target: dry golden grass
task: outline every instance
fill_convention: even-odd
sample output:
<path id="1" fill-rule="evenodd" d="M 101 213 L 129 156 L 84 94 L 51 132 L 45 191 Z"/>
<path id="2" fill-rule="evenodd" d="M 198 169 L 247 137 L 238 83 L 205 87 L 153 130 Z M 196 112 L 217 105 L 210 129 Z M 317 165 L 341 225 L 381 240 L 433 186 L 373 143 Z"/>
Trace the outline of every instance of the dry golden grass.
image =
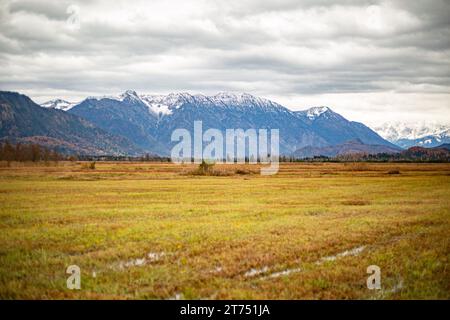
<path id="1" fill-rule="evenodd" d="M 272 176 L 260 176 L 257 165 L 218 165 L 214 168 L 226 174 L 219 176 L 199 176 L 188 174 L 198 166 L 158 163 L 96 162 L 95 169 L 87 169 L 84 162 L 61 162 L 56 165 L 26 163 L 0 167 L 0 298 L 51 299 L 55 298 L 120 299 L 144 298 L 165 299 L 180 294 L 183 298 L 228 299 L 268 298 L 277 299 L 371 299 L 450 298 L 450 272 L 448 267 L 450 230 L 450 168 L 449 164 L 321 163 L 282 163 L 279 174 Z M 67 290 L 65 269 L 70 264 L 78 264 L 82 271 L 82 290 L 75 291 Z M 366 267 L 372 264 L 380 265 L 382 273 L 382 291 L 371 291 L 366 288 Z M 253 174 L 238 175 L 239 170 Z M 397 169 L 401 174 L 388 174 Z"/>

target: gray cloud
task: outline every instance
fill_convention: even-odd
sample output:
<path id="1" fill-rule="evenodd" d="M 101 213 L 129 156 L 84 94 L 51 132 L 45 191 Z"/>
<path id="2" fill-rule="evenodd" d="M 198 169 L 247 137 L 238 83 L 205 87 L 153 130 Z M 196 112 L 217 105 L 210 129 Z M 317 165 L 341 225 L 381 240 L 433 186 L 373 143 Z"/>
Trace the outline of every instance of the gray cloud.
<path id="1" fill-rule="evenodd" d="M 9 10 L 11 14 L 22 12 L 30 14 L 39 14 L 44 16 L 49 19 L 60 20 L 67 20 L 67 8 L 70 2 L 66 1 L 52 1 L 50 6 L 48 2 L 41 1 L 25 0 L 22 1 L 14 1 L 9 4 Z"/>
<path id="2" fill-rule="evenodd" d="M 309 0 L 255 1 L 214 1 L 210 0 L 164 1 L 96 1 L 62 1 L 4 0 L 0 4 L 0 88 L 28 93 L 39 102 L 54 97 L 79 99 L 87 95 L 116 93 L 127 88 L 149 93 L 165 93 L 173 91 L 212 93 L 225 90 L 244 91 L 274 99 L 292 108 L 304 108 L 309 104 L 330 105 L 351 118 L 372 121 L 383 120 L 388 109 L 398 117 L 413 115 L 430 119 L 450 121 L 450 2 L 445 0 L 425 1 L 394 0 L 342 1 Z M 70 23 L 67 8 L 75 5 L 79 10 L 79 28 Z"/>

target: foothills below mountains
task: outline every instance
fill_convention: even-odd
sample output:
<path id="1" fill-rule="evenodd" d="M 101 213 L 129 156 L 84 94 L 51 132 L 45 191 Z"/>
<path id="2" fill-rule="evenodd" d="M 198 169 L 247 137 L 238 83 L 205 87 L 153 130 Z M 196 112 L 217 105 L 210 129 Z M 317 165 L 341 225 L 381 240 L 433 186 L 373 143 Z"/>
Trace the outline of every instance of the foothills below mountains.
<path id="1" fill-rule="evenodd" d="M 42 108 L 26 96 L 17 93 L 5 92 L 0 92 L 0 138 L 3 140 L 8 140 L 13 143 L 29 143 L 38 144 L 53 150 L 63 153 L 107 155 L 112 154 L 136 154 L 142 151 L 135 146 L 122 136 L 112 134 L 97 127 L 87 120 L 69 113 L 58 110 L 50 110 Z"/>
<path id="2" fill-rule="evenodd" d="M 13 142 L 38 143 L 59 152 L 86 155 L 141 155 L 146 153 L 167 156 L 175 143 L 170 140 L 173 129 L 184 128 L 193 133 L 194 121 L 202 121 L 204 131 L 211 127 L 224 131 L 228 129 L 280 129 L 280 153 L 287 156 L 308 157 L 320 154 L 334 156 L 343 153 L 395 153 L 401 151 L 399 147 L 386 140 L 362 123 L 350 121 L 326 107 L 317 107 L 302 111 L 292 111 L 274 102 L 247 94 L 238 94 L 220 93 L 214 96 L 192 95 L 185 93 L 162 95 L 139 95 L 133 91 L 127 91 L 118 96 L 89 97 L 79 103 L 72 103 L 59 99 L 47 102 L 40 106 L 24 95 L 12 92 L 0 92 L 0 139 Z"/>
<path id="3" fill-rule="evenodd" d="M 369 145 L 365 144 L 359 139 L 354 140 L 348 141 L 342 144 L 333 145 L 324 147 L 316 147 L 308 146 L 297 150 L 292 154 L 296 158 L 310 158 L 322 156 L 327 157 L 335 157 L 339 155 L 360 154 L 377 154 L 381 153 L 392 154 L 400 152 L 398 147 L 391 147 L 383 145 Z"/>

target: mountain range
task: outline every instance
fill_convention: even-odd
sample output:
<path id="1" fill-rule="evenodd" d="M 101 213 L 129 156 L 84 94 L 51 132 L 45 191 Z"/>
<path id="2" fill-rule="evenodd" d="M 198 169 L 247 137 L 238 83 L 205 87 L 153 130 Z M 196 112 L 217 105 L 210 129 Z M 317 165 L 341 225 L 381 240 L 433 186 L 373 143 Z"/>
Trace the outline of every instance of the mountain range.
<path id="1" fill-rule="evenodd" d="M 450 125 L 434 123 L 414 122 L 410 123 L 400 122 L 393 122 L 391 123 L 385 123 L 373 128 L 378 134 L 387 140 L 403 148 L 409 148 L 414 146 L 431 147 L 436 147 L 446 143 L 450 143 Z"/>
<path id="2" fill-rule="evenodd" d="M 223 131 L 227 129 L 280 129 L 280 154 L 290 155 L 305 147 L 320 148 L 336 146 L 353 140 L 365 146 L 366 151 L 392 152 L 400 149 L 363 124 L 346 119 L 328 107 L 316 107 L 303 111 L 292 111 L 272 101 L 247 94 L 221 93 L 209 96 L 199 94 L 177 93 L 166 95 L 138 95 L 135 91 L 129 90 L 117 96 L 89 97 L 78 103 L 72 103 L 59 99 L 47 102 L 39 106 L 26 96 L 10 92 L 1 92 L 0 103 L 1 138 L 21 141 L 38 140 L 45 144 L 50 143 L 50 147 L 63 146 L 62 151 L 93 155 L 98 154 L 127 155 L 147 153 L 168 156 L 174 143 L 170 141 L 171 133 L 178 128 L 185 128 L 192 133 L 194 121 L 202 120 L 204 129 L 215 128 Z"/>

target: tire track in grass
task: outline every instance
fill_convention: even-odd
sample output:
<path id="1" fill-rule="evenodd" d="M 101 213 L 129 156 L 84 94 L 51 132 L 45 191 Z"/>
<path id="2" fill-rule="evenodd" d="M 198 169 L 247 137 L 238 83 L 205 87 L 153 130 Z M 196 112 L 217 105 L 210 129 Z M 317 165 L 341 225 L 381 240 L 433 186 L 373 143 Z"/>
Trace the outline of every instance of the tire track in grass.
<path id="1" fill-rule="evenodd" d="M 385 241 L 369 245 L 361 245 L 336 253 L 337 254 L 322 257 L 314 262 L 312 264 L 319 266 L 329 262 L 333 262 L 346 257 L 355 257 L 361 255 L 362 253 L 384 245 L 397 242 L 406 239 L 417 237 L 424 232 L 418 232 L 420 233 L 395 236 Z M 307 272 L 312 270 L 305 269 L 298 266 L 281 270 L 277 270 L 276 267 L 264 266 L 260 268 L 252 268 L 241 274 L 242 277 L 259 281 L 274 279 L 302 272 Z M 128 260 L 122 260 L 109 266 L 110 269 L 117 271 L 124 271 L 129 268 L 145 266 L 161 260 L 169 255 L 173 255 L 173 253 L 157 252 L 149 252 L 145 257 Z M 402 281 L 392 289 L 380 292 L 378 298 L 382 297 L 386 294 L 397 292 L 403 288 L 403 283 Z M 217 265 L 216 268 L 208 272 L 211 274 L 218 274 L 224 271 L 223 267 Z M 177 292 L 173 295 L 165 299 L 184 299 L 183 293 Z"/>
<path id="2" fill-rule="evenodd" d="M 397 242 L 402 240 L 415 238 L 424 233 L 424 231 L 413 234 L 401 235 L 395 236 L 385 241 L 369 245 L 362 245 L 349 249 L 337 253 L 333 255 L 323 257 L 314 262 L 314 264 L 319 266 L 324 264 L 328 262 L 333 262 L 342 258 L 352 256 L 358 256 L 364 252 L 388 244 Z M 244 278 L 250 278 L 260 276 L 259 280 L 264 280 L 278 278 L 284 276 L 286 276 L 304 271 L 308 271 L 301 268 L 300 266 L 292 268 L 288 268 L 280 271 L 276 271 L 275 272 L 276 268 L 271 268 L 265 265 L 262 269 L 253 268 L 244 273 Z M 400 290 L 403 286 L 401 282 L 396 290 Z M 274 271 L 270 274 L 269 271 Z"/>
<path id="3" fill-rule="evenodd" d="M 283 276 L 289 275 L 295 273 L 301 272 L 303 268 L 297 267 L 293 268 L 289 268 L 279 271 L 275 271 L 274 272 L 275 268 L 271 268 L 267 266 L 260 268 L 252 268 L 244 273 L 243 276 L 246 278 L 253 278 L 259 276 L 263 276 L 258 280 L 263 280 L 271 278 L 277 278 Z M 316 261 L 315 264 L 320 265 L 326 262 L 330 261 L 334 261 L 341 258 L 348 256 L 356 256 L 362 253 L 367 246 L 360 246 L 351 249 L 340 252 L 334 255 L 323 257 Z M 270 273 L 270 271 L 274 271 Z"/>

